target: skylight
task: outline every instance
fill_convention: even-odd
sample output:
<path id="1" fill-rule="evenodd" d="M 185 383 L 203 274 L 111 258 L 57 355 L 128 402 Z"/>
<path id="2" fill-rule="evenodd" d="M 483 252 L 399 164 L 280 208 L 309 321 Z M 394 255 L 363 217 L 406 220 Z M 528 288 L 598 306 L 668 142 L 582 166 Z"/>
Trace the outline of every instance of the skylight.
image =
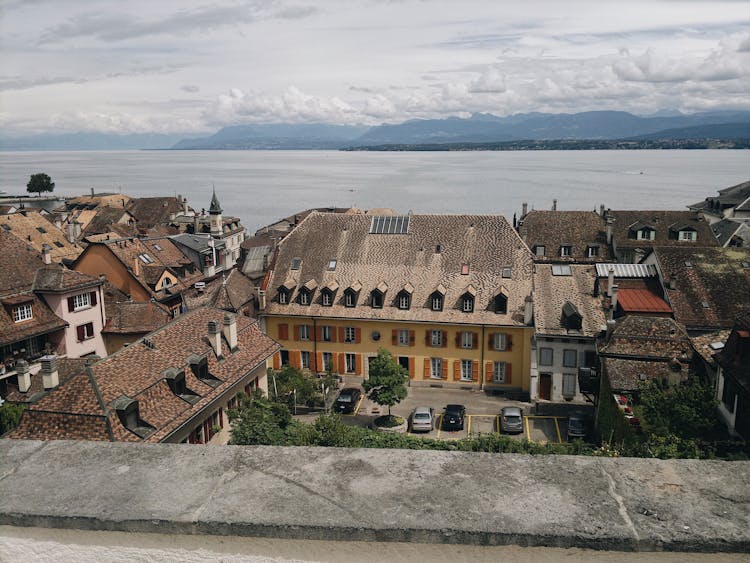
<path id="1" fill-rule="evenodd" d="M 552 265 L 551 267 L 553 276 L 572 276 L 572 271 L 570 265 Z"/>
<path id="2" fill-rule="evenodd" d="M 331 259 L 333 260 L 329 260 L 328 265 L 328 270 L 330 270 L 332 271 L 336 269 L 337 261 L 336 259 Z"/>
<path id="3" fill-rule="evenodd" d="M 505 278 L 511 278 L 512 276 L 512 268 L 510 267 L 504 267 L 502 270 L 502 277 Z"/>
<path id="4" fill-rule="evenodd" d="M 301 258 L 293 258 L 292 263 L 291 269 L 294 270 L 299 270 L 300 268 L 301 262 Z"/>
<path id="5" fill-rule="evenodd" d="M 142 262 L 146 264 L 150 264 L 154 262 L 153 258 L 152 258 L 146 253 L 142 253 L 138 255 L 138 256 Z"/>
<path id="6" fill-rule="evenodd" d="M 410 216 L 374 216 L 372 220 L 369 234 L 407 234 L 408 231 Z"/>

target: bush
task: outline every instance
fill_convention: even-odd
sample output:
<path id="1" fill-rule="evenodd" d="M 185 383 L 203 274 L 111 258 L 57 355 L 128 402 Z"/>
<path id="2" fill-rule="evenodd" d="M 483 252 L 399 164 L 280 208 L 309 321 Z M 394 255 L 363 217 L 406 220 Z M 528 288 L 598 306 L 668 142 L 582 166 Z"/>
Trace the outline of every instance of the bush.
<path id="1" fill-rule="evenodd" d="M 24 405 L 12 404 L 8 402 L 5 402 L 0 405 L 0 435 L 1 435 L 15 428 L 19 423 L 24 409 Z"/>

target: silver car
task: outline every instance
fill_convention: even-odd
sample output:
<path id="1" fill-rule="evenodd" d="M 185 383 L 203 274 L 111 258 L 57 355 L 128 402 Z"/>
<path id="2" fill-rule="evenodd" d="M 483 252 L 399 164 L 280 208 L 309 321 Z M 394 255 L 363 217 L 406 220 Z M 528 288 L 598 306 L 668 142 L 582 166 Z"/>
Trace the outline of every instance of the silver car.
<path id="1" fill-rule="evenodd" d="M 522 410 L 517 407 L 505 407 L 501 410 L 500 419 L 500 430 L 504 433 L 519 433 L 523 432 L 523 421 Z"/>
<path id="2" fill-rule="evenodd" d="M 421 431 L 429 432 L 433 430 L 434 424 L 434 410 L 430 407 L 416 407 L 410 416 L 411 420 L 411 428 L 412 432 Z"/>

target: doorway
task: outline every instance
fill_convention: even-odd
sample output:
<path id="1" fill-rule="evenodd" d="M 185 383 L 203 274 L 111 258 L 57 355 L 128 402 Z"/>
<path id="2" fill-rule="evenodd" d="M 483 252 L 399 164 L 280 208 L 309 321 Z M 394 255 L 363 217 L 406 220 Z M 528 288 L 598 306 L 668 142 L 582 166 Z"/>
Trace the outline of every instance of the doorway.
<path id="1" fill-rule="evenodd" d="M 398 357 L 398 362 L 401 367 L 408 371 L 409 369 L 409 357 L 401 356 Z"/>
<path id="2" fill-rule="evenodd" d="M 539 391 L 539 399 L 546 400 L 551 400 L 552 374 L 540 374 Z"/>

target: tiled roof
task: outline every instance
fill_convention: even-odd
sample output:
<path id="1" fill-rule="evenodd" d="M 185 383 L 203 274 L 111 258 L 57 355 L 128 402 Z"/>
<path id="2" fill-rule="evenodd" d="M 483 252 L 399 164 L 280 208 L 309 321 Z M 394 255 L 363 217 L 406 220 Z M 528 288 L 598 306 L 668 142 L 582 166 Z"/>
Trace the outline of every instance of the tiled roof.
<path id="1" fill-rule="evenodd" d="M 138 226 L 148 228 L 160 224 L 168 224 L 170 221 L 170 215 L 180 213 L 183 208 L 182 203 L 175 197 L 151 197 L 143 198 L 131 199 L 126 208 L 138 221 Z"/>
<path id="2" fill-rule="evenodd" d="M 605 223 L 603 218 L 595 212 L 589 211 L 544 211 L 532 210 L 523 218 L 519 230 L 520 235 L 532 251 L 538 246 L 545 246 L 545 256 L 534 256 L 534 261 L 549 262 L 581 262 L 590 263 L 607 261 L 611 258 L 606 240 Z M 561 245 L 571 246 L 571 256 L 560 256 L 560 249 Z M 598 246 L 598 255 L 589 257 L 589 246 Z"/>
<path id="3" fill-rule="evenodd" d="M 43 387 L 43 378 L 41 372 L 31 375 L 31 388 L 25 393 L 21 393 L 18 389 L 15 378 L 8 385 L 9 389 L 6 399 L 11 402 L 22 403 L 27 403 L 36 402 L 47 394 Z M 57 361 L 58 376 L 60 384 L 64 383 L 82 372 L 89 361 L 85 358 L 77 358 L 73 359 L 59 357 Z"/>
<path id="4" fill-rule="evenodd" d="M 707 330 L 711 329 L 730 328 L 738 312 L 750 308 L 750 268 L 743 266 L 743 262 L 750 265 L 750 248 L 657 248 L 654 254 L 667 285 L 666 296 L 672 307 L 675 318 L 689 328 Z"/>
<path id="5" fill-rule="evenodd" d="M 374 217 L 360 214 L 338 214 L 313 212 L 280 243 L 275 268 L 267 285 L 267 314 L 456 323 L 507 325 L 522 325 L 525 298 L 531 294 L 533 265 L 530 252 L 504 217 L 493 215 L 409 215 L 408 234 L 368 234 Z M 320 289 L 315 289 L 311 305 L 300 305 L 297 300 L 299 288 L 312 280 L 321 288 L 334 281 L 339 285 L 332 308 L 321 306 Z M 401 310 L 395 304 L 397 293 L 408 283 L 414 287 L 409 310 Z M 443 311 L 432 311 L 429 305 L 429 297 L 441 283 L 446 289 Z M 343 302 L 345 289 L 359 283 L 362 287 L 355 307 L 346 307 Z M 383 308 L 371 308 L 370 292 L 380 286 L 387 286 Z M 461 310 L 461 299 L 471 286 L 476 293 L 474 312 L 466 313 Z M 288 281 L 294 288 L 289 305 L 278 304 L 278 288 Z M 495 296 L 502 290 L 508 295 L 507 314 L 493 312 Z M 298 260 L 300 269 L 292 268 Z"/>
<path id="6" fill-rule="evenodd" d="M 100 206 L 104 206 L 125 207 L 130 200 L 130 197 L 126 195 L 109 193 L 107 194 L 84 195 L 66 199 L 65 204 L 58 209 L 62 210 L 81 209 L 85 208 L 94 209 Z"/>
<path id="7" fill-rule="evenodd" d="M 171 316 L 166 308 L 154 301 L 144 302 L 106 302 L 107 322 L 103 330 L 104 333 L 132 334 L 147 333 L 162 327 L 171 320 Z"/>
<path id="8" fill-rule="evenodd" d="M 40 253 L 30 246 L 12 235 L 0 229 L 0 256 L 2 260 L 2 267 L 0 267 L 0 296 L 28 291 L 32 289 L 37 270 L 44 266 Z"/>
<path id="9" fill-rule="evenodd" d="M 725 246 L 731 241 L 733 237 L 743 238 L 744 246 L 750 246 L 750 220 L 732 219 L 724 219 L 711 225 L 712 230 L 718 241 L 721 246 Z"/>
<path id="10" fill-rule="evenodd" d="M 51 248 L 50 253 L 52 261 L 59 262 L 64 259 L 74 259 L 84 250 L 80 245 L 69 243 L 62 230 L 57 228 L 38 212 L 34 211 L 26 211 L 17 213 L 9 215 L 0 215 L 0 230 L 8 232 L 40 252 L 44 243 Z"/>
<path id="11" fill-rule="evenodd" d="M 96 277 L 90 275 L 65 268 L 59 265 L 47 265 L 37 270 L 33 287 L 34 291 L 47 292 L 65 292 L 74 289 L 91 287 L 95 287 L 100 285 L 104 282 Z"/>
<path id="12" fill-rule="evenodd" d="M 204 306 L 209 306 L 233 312 L 243 311 L 255 298 L 255 286 L 249 278 L 234 268 L 227 275 L 220 275 L 206 284 L 202 292 L 193 287 L 184 294 L 185 300 L 189 310 Z"/>
<path id="13" fill-rule="evenodd" d="M 614 238 L 617 248 L 646 248 L 667 246 L 678 247 L 688 247 L 719 246 L 708 224 L 700 213 L 692 211 L 636 210 L 624 210 L 620 211 L 610 210 L 609 214 L 614 220 Z M 688 227 L 694 229 L 697 234 L 697 241 L 677 240 L 677 229 Z M 655 231 L 654 240 L 636 240 L 635 231 L 643 227 L 649 227 Z"/>
<path id="14" fill-rule="evenodd" d="M 684 327 L 673 319 L 665 317 L 627 316 L 618 320 L 615 328 L 608 342 L 600 348 L 600 354 L 607 355 L 621 355 L 632 356 L 636 359 L 667 359 L 676 358 L 681 361 L 688 361 L 692 358 L 693 352 L 692 344 Z"/>
<path id="15" fill-rule="evenodd" d="M 571 275 L 553 275 L 551 265 L 537 263 L 534 276 L 534 320 L 536 333 L 543 335 L 577 335 L 594 337 L 599 335 L 606 323 L 606 318 L 599 298 L 592 296 L 596 275 L 593 265 L 571 265 Z M 581 331 L 569 330 L 562 323 L 562 308 L 567 303 L 571 303 L 582 317 Z"/>
<path id="16" fill-rule="evenodd" d="M 11 205 L 0 205 L 0 214 L 8 214 L 12 212 L 14 212 L 18 209 L 15 206 Z"/>
<path id="17" fill-rule="evenodd" d="M 279 349 L 279 345 L 261 332 L 257 323 L 245 317 L 237 316 L 238 349 L 231 353 L 222 337 L 223 360 L 216 357 L 205 335 L 209 321 L 223 322 L 224 311 L 210 308 L 202 308 L 183 315 L 128 347 L 86 368 L 86 373 L 72 378 L 26 410 L 18 428 L 6 437 L 33 439 L 113 439 L 117 441 L 140 441 L 159 442 L 193 418 Z M 124 427 L 116 414 L 115 406 L 122 397 L 138 400 L 139 417 L 154 429 L 144 439 Z M 165 382 L 164 373 L 168 368 L 185 369 L 186 387 L 198 395 L 197 400 L 189 402 L 174 395 Z M 209 372 L 222 382 L 215 389 L 203 384 L 192 375 L 187 358 L 193 354 L 207 357 Z M 94 419 L 103 417 L 105 424 L 91 422 L 83 431 L 75 423 L 82 414 Z M 59 414 L 51 421 L 44 414 L 50 412 Z M 41 424 L 36 423 L 38 418 L 44 419 Z"/>
<path id="18" fill-rule="evenodd" d="M 111 226 L 118 223 L 124 218 L 130 218 L 131 216 L 127 211 L 122 208 L 114 207 L 100 207 L 95 210 L 95 216 L 84 226 L 82 231 L 84 236 L 110 232 Z M 120 225 L 120 227 L 126 226 L 131 231 L 135 230 L 125 225 Z M 132 231 L 130 235 L 135 234 Z"/>
<path id="19" fill-rule="evenodd" d="M 641 381 L 648 380 L 660 381 L 673 377 L 675 373 L 679 375 L 687 372 L 687 366 L 680 364 L 679 371 L 675 372 L 676 366 L 665 360 L 653 361 L 632 360 L 623 358 L 606 357 L 601 359 L 603 369 L 607 374 L 612 389 L 616 391 L 634 391 L 638 389 Z"/>
<path id="20" fill-rule="evenodd" d="M 691 341 L 696 352 L 711 366 L 715 366 L 716 362 L 713 355 L 720 351 L 722 347 L 712 347 L 712 345 L 720 344 L 723 346 L 726 342 L 731 332 L 730 330 L 718 330 L 690 336 Z"/>
<path id="21" fill-rule="evenodd" d="M 625 288 L 618 291 L 618 303 L 625 314 L 632 313 L 672 313 L 671 306 L 658 295 L 647 289 L 631 289 Z"/>
<path id="22" fill-rule="evenodd" d="M 255 247 L 246 248 L 244 262 L 242 268 L 244 274 L 257 276 L 262 275 L 263 272 L 268 263 L 271 251 L 271 246 L 253 246 Z"/>
<path id="23" fill-rule="evenodd" d="M 744 390 L 746 394 L 750 394 L 750 310 L 739 315 L 728 339 L 725 346 L 717 356 L 718 361 L 722 368 L 725 374 L 731 376 Z"/>

